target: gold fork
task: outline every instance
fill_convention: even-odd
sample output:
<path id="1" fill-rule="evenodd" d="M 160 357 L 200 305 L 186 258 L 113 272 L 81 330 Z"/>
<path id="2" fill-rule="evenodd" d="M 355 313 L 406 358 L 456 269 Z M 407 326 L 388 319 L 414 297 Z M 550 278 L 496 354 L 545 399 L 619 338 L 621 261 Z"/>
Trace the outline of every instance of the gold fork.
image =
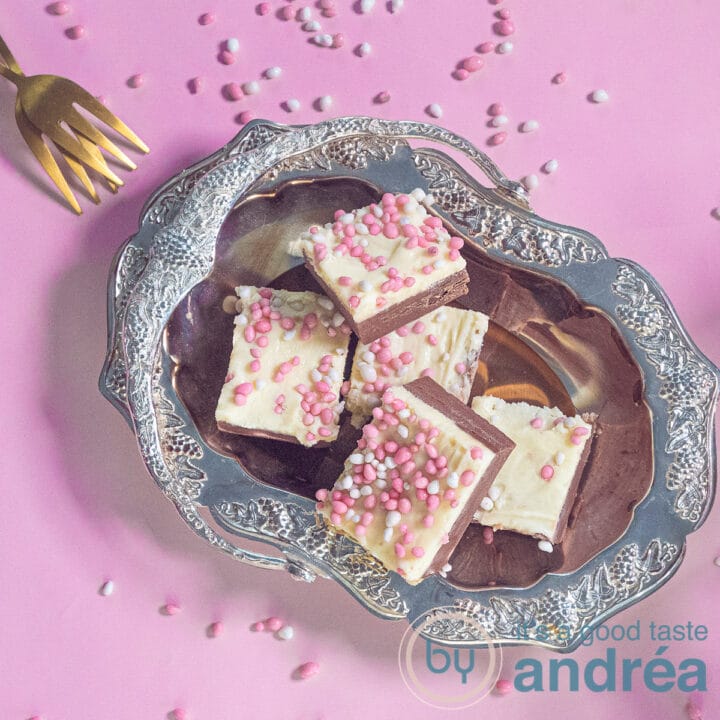
<path id="1" fill-rule="evenodd" d="M 73 107 L 79 106 L 103 122 L 144 152 L 149 152 L 147 145 L 128 127 L 91 95 L 76 84 L 67 79 L 51 75 L 25 76 L 6 44 L 0 36 L 0 74 L 17 86 L 16 121 L 23 137 L 45 170 L 76 212 L 81 211 L 55 160 L 43 139 L 43 135 L 53 142 L 95 201 L 99 199 L 83 165 L 97 172 L 109 181 L 112 190 L 122 185 L 122 180 L 109 168 L 97 146 L 103 148 L 131 170 L 137 167 L 121 150 Z"/>

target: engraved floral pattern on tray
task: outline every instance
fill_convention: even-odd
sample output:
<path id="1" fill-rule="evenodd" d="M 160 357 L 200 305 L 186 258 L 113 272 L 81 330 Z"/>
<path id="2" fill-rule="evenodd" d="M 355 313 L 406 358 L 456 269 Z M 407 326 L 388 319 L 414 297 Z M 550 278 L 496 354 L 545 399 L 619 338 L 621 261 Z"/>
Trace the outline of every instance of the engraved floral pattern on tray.
<path id="1" fill-rule="evenodd" d="M 588 233 L 545 221 L 532 214 L 521 186 L 507 179 L 485 154 L 449 131 L 423 123 L 384 121 L 371 118 L 343 118 L 293 129 L 264 122 L 252 122 L 232 143 L 162 187 L 150 201 L 142 219 L 151 236 L 149 243 L 138 234 L 122 251 L 109 292 L 112 336 L 101 383 L 102 390 L 119 408 L 127 407 L 148 470 L 190 527 L 208 542 L 240 560 L 265 568 L 287 569 L 295 578 L 312 581 L 317 572 L 336 578 L 373 612 L 388 617 L 416 617 L 433 609 L 439 599 L 454 595 L 454 604 L 480 618 L 492 638 L 513 642 L 513 626 L 520 621 L 569 626 L 570 638 L 552 637 L 542 644 L 563 651 L 578 645 L 582 629 L 599 622 L 658 587 L 670 576 L 682 558 L 685 535 L 702 521 L 709 508 L 714 480 L 712 441 L 713 412 L 718 392 L 717 371 L 687 339 L 670 307 L 644 271 L 608 258 L 602 245 Z M 217 526 L 208 521 L 198 500 L 204 486 L 212 482 L 203 465 L 215 460 L 177 404 L 163 359 L 160 340 L 166 320 L 183 295 L 205 275 L 213 261 L 215 239 L 224 219 L 238 197 L 265 180 L 309 173 L 328 177 L 348 166 L 362 172 L 372 160 L 381 163 L 414 139 L 448 146 L 474 163 L 497 187 L 485 189 L 437 151 L 420 149 L 412 154 L 415 169 L 435 196 L 440 210 L 492 253 L 501 253 L 513 262 L 545 266 L 547 272 L 564 279 L 566 266 L 591 264 L 614 269 L 614 279 L 596 298 L 639 349 L 638 363 L 661 384 L 657 403 L 651 398 L 653 410 L 667 419 L 656 450 L 673 456 L 661 485 L 654 485 L 652 493 L 672 493 L 674 514 L 634 523 L 626 535 L 582 569 L 568 576 L 549 576 L 526 590 L 489 590 L 478 594 L 451 587 L 435 576 L 412 588 L 353 543 L 317 521 L 311 502 L 267 486 L 243 485 L 243 501 L 221 502 L 211 507 Z M 240 548 L 237 538 L 244 536 L 266 541 L 283 552 L 280 558 Z M 439 622 L 433 636 L 442 642 L 456 639 L 448 624 Z"/>

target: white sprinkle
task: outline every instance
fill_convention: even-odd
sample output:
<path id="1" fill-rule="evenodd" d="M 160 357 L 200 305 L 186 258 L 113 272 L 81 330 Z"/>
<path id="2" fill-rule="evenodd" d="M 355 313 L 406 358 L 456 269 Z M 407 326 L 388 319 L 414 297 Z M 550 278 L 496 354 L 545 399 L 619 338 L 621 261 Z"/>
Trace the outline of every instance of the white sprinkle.
<path id="1" fill-rule="evenodd" d="M 488 511 L 492 510 L 494 506 L 494 502 L 489 498 L 491 497 L 484 497 L 481 502 L 480 506 L 483 510 Z"/>
<path id="2" fill-rule="evenodd" d="M 265 71 L 265 76 L 269 79 L 275 79 L 279 77 L 282 73 L 282 69 L 278 66 L 272 66 Z"/>
<path id="3" fill-rule="evenodd" d="M 530 191 L 538 187 L 539 183 L 539 178 L 535 174 L 531 174 L 526 176 L 522 179 L 522 183 L 527 190 Z"/>
<path id="4" fill-rule="evenodd" d="M 506 115 L 497 115 L 491 119 L 491 125 L 494 127 L 500 127 L 507 124 L 509 120 Z"/>
<path id="5" fill-rule="evenodd" d="M 608 93 L 603 89 L 599 89 L 592 92 L 591 97 L 592 102 L 600 104 L 606 102 L 610 99 Z"/>
<path id="6" fill-rule="evenodd" d="M 446 321 L 447 317 L 446 311 L 442 310 L 438 312 L 435 318 L 435 321 L 438 322 L 442 323 Z"/>
<path id="7" fill-rule="evenodd" d="M 546 540 L 542 540 L 538 542 L 538 549 L 542 551 L 542 552 L 551 553 L 553 552 L 553 544 Z"/>
<path id="8" fill-rule="evenodd" d="M 441 118 L 443 114 L 443 110 L 441 106 L 437 103 L 432 103 L 427 106 L 426 110 L 429 115 L 434 118 Z"/>
<path id="9" fill-rule="evenodd" d="M 254 383 L 256 390 L 260 390 L 264 388 L 267 384 L 267 380 L 260 378 L 259 378 Z"/>
<path id="10" fill-rule="evenodd" d="M 331 47 L 333 43 L 333 39 L 332 35 L 328 34 L 323 34 L 320 36 L 321 40 L 321 44 L 325 47 Z"/>
<path id="11" fill-rule="evenodd" d="M 394 14 L 400 11 L 404 5 L 404 0 L 391 0 L 390 5 L 390 12 Z"/>
<path id="12" fill-rule="evenodd" d="M 302 27 L 304 31 L 309 32 L 319 32 L 321 26 L 319 22 L 315 20 L 311 20 L 305 23 Z"/>
<path id="13" fill-rule="evenodd" d="M 401 366 L 396 372 L 396 376 L 399 377 L 404 377 L 409 371 L 409 366 Z"/>
<path id="14" fill-rule="evenodd" d="M 363 352 L 362 357 L 363 360 L 368 363 L 372 363 L 374 362 L 376 358 L 375 354 L 371 351 L 367 350 L 368 351 Z"/>
<path id="15" fill-rule="evenodd" d="M 318 382 L 322 379 L 322 375 L 319 370 L 315 368 L 311 372 L 311 378 L 314 382 Z"/>
<path id="16" fill-rule="evenodd" d="M 391 528 L 386 528 L 383 533 L 383 538 L 385 542 L 389 542 L 392 540 L 393 534 L 393 529 Z"/>
<path id="17" fill-rule="evenodd" d="M 568 418 L 565 418 L 564 423 L 563 423 L 566 428 L 571 428 L 575 426 L 575 422 L 574 418 L 570 417 L 566 417 Z"/>
<path id="18" fill-rule="evenodd" d="M 360 10 L 362 14 L 369 13 L 374 8 L 376 0 L 361 0 L 360 5 Z"/>
<path id="19" fill-rule="evenodd" d="M 332 382 L 337 382 L 340 378 L 338 370 L 335 368 L 331 368 L 329 372 L 328 373 L 328 380 Z"/>
<path id="20" fill-rule="evenodd" d="M 372 494 L 372 487 L 369 485 L 363 485 L 360 489 L 360 494 L 363 496 L 367 496 L 371 494 Z"/>
<path id="21" fill-rule="evenodd" d="M 408 428 L 404 425 L 398 425 L 397 430 L 398 434 L 404 439 L 405 439 L 409 436 L 409 432 Z"/>
<path id="22" fill-rule="evenodd" d="M 248 81 L 242 85 L 242 89 L 245 95 L 252 95 L 257 94 L 260 90 L 260 84 L 256 81 Z"/>
<path id="23" fill-rule="evenodd" d="M 459 476 L 457 472 L 453 472 L 448 475 L 447 480 L 447 486 L 454 489 L 458 487 L 459 483 Z"/>
<path id="24" fill-rule="evenodd" d="M 536 131 L 539 127 L 539 122 L 535 120 L 529 120 L 523 123 L 522 123 L 520 127 L 520 131 L 524 133 L 530 133 Z"/>
<path id="25" fill-rule="evenodd" d="M 354 513 L 352 516 L 351 520 L 356 523 L 357 523 L 361 520 L 361 516 L 357 513 Z"/>
<path id="26" fill-rule="evenodd" d="M 249 298 L 253 289 L 249 286 L 241 286 L 236 288 L 236 292 L 239 298 Z"/>
<path id="27" fill-rule="evenodd" d="M 395 468 L 396 467 L 396 463 L 392 457 L 388 456 L 385 459 L 384 463 L 387 469 L 391 470 Z"/>
<path id="28" fill-rule="evenodd" d="M 340 222 L 344 225 L 351 224 L 353 223 L 355 219 L 353 215 L 348 213 L 346 213 L 340 217 L 339 222 Z"/>
<path id="29" fill-rule="evenodd" d="M 426 194 L 423 190 L 419 188 L 415 188 L 415 189 L 411 191 L 410 195 L 420 204 L 424 199 Z"/>
<path id="30" fill-rule="evenodd" d="M 289 341 L 294 339 L 296 334 L 296 330 L 294 328 L 284 332 L 283 338 L 285 341 Z"/>
<path id="31" fill-rule="evenodd" d="M 291 640 L 294 636 L 294 631 L 293 627 L 289 625 L 285 625 L 277 631 L 276 636 L 278 639 L 288 641 L 286 640 Z"/>
<path id="32" fill-rule="evenodd" d="M 296 15 L 296 19 L 301 22 L 307 22 L 311 17 L 312 11 L 310 7 L 304 7 L 299 9 Z"/>
<path id="33" fill-rule="evenodd" d="M 364 462 L 364 457 L 362 453 L 352 453 L 349 458 L 349 462 L 353 465 L 360 465 Z"/>
<path id="34" fill-rule="evenodd" d="M 494 502 L 500 497 L 501 493 L 500 489 L 499 488 L 495 486 L 491 486 L 488 492 L 488 495 L 490 499 Z"/>
<path id="35" fill-rule="evenodd" d="M 513 43 L 509 41 L 504 41 L 498 45 L 496 49 L 498 53 L 503 54 L 509 54 L 513 51 L 514 47 Z"/>
<path id="36" fill-rule="evenodd" d="M 332 96 L 328 95 L 323 95 L 318 100 L 318 108 L 322 111 L 326 111 L 332 106 L 333 100 Z"/>
<path id="37" fill-rule="evenodd" d="M 235 320 L 235 324 L 237 325 L 244 326 L 248 324 L 248 320 L 247 316 L 246 316 L 242 314 L 236 316 Z"/>
<path id="38" fill-rule="evenodd" d="M 424 200 L 424 204 L 427 206 L 431 206 L 434 204 L 435 200 L 433 195 L 429 193 L 425 196 Z"/>
<path id="39" fill-rule="evenodd" d="M 385 489 L 387 485 L 387 483 L 385 479 L 379 478 L 374 483 L 377 488 L 381 490 Z"/>
<path id="40" fill-rule="evenodd" d="M 370 383 L 374 383 L 377 379 L 377 372 L 373 366 L 361 362 L 358 366 L 362 379 L 366 382 Z"/>
<path id="41" fill-rule="evenodd" d="M 351 475 L 345 475 L 339 480 L 337 484 L 339 488 L 345 490 L 350 489 L 353 485 L 353 479 Z"/>
<path id="42" fill-rule="evenodd" d="M 332 323 L 334 327 L 338 327 L 344 323 L 345 319 L 344 317 L 341 313 L 337 312 L 333 315 L 332 322 Z"/>
<path id="43" fill-rule="evenodd" d="M 554 159 L 551 159 L 544 164 L 542 168 L 543 172 L 547 174 L 552 174 L 557 170 L 559 165 L 558 160 Z"/>
<path id="44" fill-rule="evenodd" d="M 233 53 L 237 53 L 240 48 L 240 44 L 238 39 L 234 37 L 227 39 L 226 44 L 226 48 L 229 52 Z"/>
<path id="45" fill-rule="evenodd" d="M 399 524 L 401 520 L 401 515 L 398 511 L 392 510 L 387 513 L 385 520 L 386 525 L 389 529 Z"/>
<path id="46" fill-rule="evenodd" d="M 369 242 L 368 241 L 366 238 L 361 238 L 359 241 L 360 246 L 363 247 L 368 247 Z"/>
<path id="47" fill-rule="evenodd" d="M 377 204 L 373 210 L 373 214 L 378 218 L 382 217 L 384 210 L 378 205 Z"/>
<path id="48" fill-rule="evenodd" d="M 433 263 L 433 267 L 436 269 L 440 269 L 446 265 L 446 261 L 442 259 L 438 259 Z"/>
<path id="49" fill-rule="evenodd" d="M 369 228 L 365 224 L 361 222 L 357 222 L 354 226 L 357 234 L 363 235 L 367 235 L 369 232 Z"/>
<path id="50" fill-rule="evenodd" d="M 438 480 L 432 480 L 427 486 L 426 490 L 429 495 L 437 495 L 440 489 L 440 485 Z"/>
<path id="51" fill-rule="evenodd" d="M 404 408 L 397 413 L 400 418 L 404 420 L 410 417 L 411 413 L 409 409 L 408 408 Z"/>
<path id="52" fill-rule="evenodd" d="M 375 456 L 374 452 L 370 451 L 369 451 L 364 454 L 364 460 L 367 464 L 368 463 L 372 462 L 375 458 Z"/>
<path id="53" fill-rule="evenodd" d="M 368 55 L 372 52 L 372 47 L 370 43 L 366 42 L 363 42 L 356 47 L 356 52 L 360 57 L 364 57 Z"/>
<path id="54" fill-rule="evenodd" d="M 107 580 L 100 586 L 99 590 L 99 594 L 106 597 L 110 595 L 114 592 L 114 582 L 111 580 Z"/>
<path id="55" fill-rule="evenodd" d="M 334 305 L 333 301 L 328 298 L 324 296 L 319 296 L 317 299 L 317 304 L 323 308 L 329 310 L 334 310 Z"/>
<path id="56" fill-rule="evenodd" d="M 452 570 L 452 566 L 449 562 L 442 567 L 442 572 L 447 573 L 451 571 Z"/>
<path id="57" fill-rule="evenodd" d="M 360 490 L 356 487 L 354 487 L 349 490 L 349 496 L 354 499 L 356 499 L 360 497 Z"/>
<path id="58" fill-rule="evenodd" d="M 555 464 L 559 466 L 563 464 L 565 460 L 565 455 L 564 453 L 560 451 L 556 453 L 555 458 Z"/>

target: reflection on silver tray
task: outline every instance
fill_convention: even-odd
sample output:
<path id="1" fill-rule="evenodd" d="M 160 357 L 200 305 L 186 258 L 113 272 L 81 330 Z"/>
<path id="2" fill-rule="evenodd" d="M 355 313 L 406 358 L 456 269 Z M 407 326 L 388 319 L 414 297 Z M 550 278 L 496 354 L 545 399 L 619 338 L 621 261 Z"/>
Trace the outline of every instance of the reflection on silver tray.
<path id="1" fill-rule="evenodd" d="M 686 536 L 700 525 L 710 509 L 714 492 L 714 410 L 718 394 L 718 372 L 690 341 L 661 289 L 646 272 L 630 261 L 609 258 L 600 242 L 586 232 L 549 222 L 534 215 L 520 186 L 508 180 L 484 154 L 447 130 L 419 123 L 347 117 L 312 126 L 288 127 L 261 121 L 250 123 L 231 143 L 162 187 L 145 205 L 139 231 L 117 254 L 109 288 L 109 346 L 100 389 L 133 426 L 148 470 L 191 528 L 208 542 L 240 560 L 262 567 L 287 569 L 295 578 L 312 582 L 318 574 L 336 579 L 376 615 L 392 619 L 415 618 L 449 605 L 478 617 L 489 637 L 498 642 L 517 642 L 517 626 L 549 628 L 548 637 L 534 643 L 566 652 L 578 646 L 584 631 L 655 590 L 675 572 L 684 554 Z M 644 378 L 644 399 L 652 415 L 653 480 L 649 493 L 636 509 L 630 526 L 622 536 L 572 572 L 545 575 L 530 587 L 465 589 L 433 575 L 415 588 L 384 568 L 357 544 L 318 523 L 312 499 L 257 481 L 230 458 L 216 452 L 198 430 L 173 384 L 174 359 L 167 348 L 167 323 L 186 295 L 213 270 L 217 239 L 229 214 L 238 204 L 286 183 L 302 183 L 346 177 L 373 187 L 407 191 L 418 185 L 433 193 L 439 213 L 483 248 L 488 257 L 562 283 L 610 319 Z M 437 612 L 426 633 L 439 642 L 482 643 Z M 418 141 L 440 145 L 481 170 L 496 186 L 488 189 L 469 176 L 443 151 L 416 147 Z M 275 556 L 243 548 L 244 537 L 276 548 Z"/>

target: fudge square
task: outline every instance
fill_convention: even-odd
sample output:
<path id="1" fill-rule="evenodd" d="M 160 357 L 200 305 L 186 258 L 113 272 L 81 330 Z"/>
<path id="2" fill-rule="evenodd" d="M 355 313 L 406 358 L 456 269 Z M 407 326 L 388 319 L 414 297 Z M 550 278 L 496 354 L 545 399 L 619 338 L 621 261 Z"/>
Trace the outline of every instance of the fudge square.
<path id="1" fill-rule="evenodd" d="M 472 410 L 510 437 L 517 445 L 495 479 L 489 493 L 489 501 L 485 501 L 475 518 L 483 524 L 499 530 L 509 530 L 539 538 L 540 550 L 552 551 L 551 545 L 561 542 L 590 448 L 594 427 L 580 416 L 566 417 L 558 408 L 536 407 L 523 402 L 512 403 L 490 396 L 478 396 L 473 399 Z"/>
<path id="2" fill-rule="evenodd" d="M 465 404 L 469 399 L 485 334 L 488 328 L 488 317 L 480 312 L 448 307 L 441 307 L 369 344 L 358 343 L 354 356 L 346 405 L 353 413 L 353 424 L 359 427 L 381 401 L 382 392 L 390 386 L 408 383 L 422 376 L 430 377 Z"/>
<path id="3" fill-rule="evenodd" d="M 348 212 L 337 210 L 334 223 L 312 227 L 289 245 L 289 253 L 304 258 L 306 266 L 336 305 L 362 342 L 369 343 L 405 324 L 416 320 L 430 311 L 467 293 L 469 279 L 465 261 L 460 254 L 464 240 L 450 235 L 439 218 L 428 214 L 423 202 L 428 203 L 433 199 L 417 188 L 409 194 L 383 194 L 381 202 Z"/>
<path id="4" fill-rule="evenodd" d="M 299 443 L 307 447 L 337 439 L 339 415 L 344 407 L 339 398 L 351 330 L 328 298 L 312 292 L 294 292 L 240 285 L 236 290 L 238 299 L 232 347 L 227 374 L 217 405 L 216 418 L 219 429 L 227 432 Z"/>
<path id="5" fill-rule="evenodd" d="M 331 490 L 318 490 L 319 509 L 337 529 L 356 540 L 389 569 L 400 573 L 410 585 L 435 572 L 446 573 L 449 569 L 448 560 L 498 471 L 514 446 L 512 441 L 429 378 L 420 378 L 407 385 L 390 388 L 383 394 L 382 405 L 374 409 L 372 421 L 366 425 L 355 450 L 346 460 L 344 471 Z"/>

